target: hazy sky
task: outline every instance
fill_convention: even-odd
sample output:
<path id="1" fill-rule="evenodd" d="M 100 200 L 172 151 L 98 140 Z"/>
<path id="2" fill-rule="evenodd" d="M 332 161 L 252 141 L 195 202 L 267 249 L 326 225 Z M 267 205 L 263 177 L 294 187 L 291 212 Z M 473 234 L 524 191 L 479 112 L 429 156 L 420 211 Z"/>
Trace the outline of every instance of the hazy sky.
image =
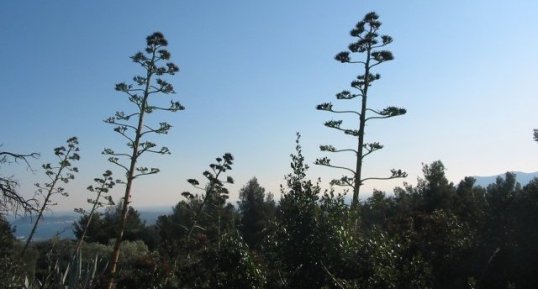
<path id="1" fill-rule="evenodd" d="M 409 172 L 408 182 L 414 184 L 423 164 L 442 159 L 447 169 L 447 174 L 454 183 L 469 175 L 491 175 L 513 170 L 529 172 L 538 170 L 538 144 L 532 141 L 532 129 L 538 126 L 538 55 L 538 1 L 500 1 L 328 1 L 324 0 L 296 1 L 283 0 L 261 1 L 86 1 L 76 0 L 34 1 L 6 0 L 0 2 L 1 108 L 0 118 L 2 150 L 17 152 L 41 152 L 41 159 L 32 161 L 36 174 L 15 165 L 2 167 L 0 173 L 17 177 L 26 196 L 33 194 L 33 183 L 44 180 L 39 164 L 54 160 L 51 150 L 71 136 L 79 136 L 81 150 L 80 173 L 68 188 L 72 197 L 58 200 L 60 209 L 87 206 L 84 201 L 88 195 L 84 188 L 105 169 L 114 168 L 100 153 L 104 147 L 123 148 L 124 140 L 101 121 L 118 110 L 130 111 L 132 107 L 123 94 L 114 91 L 114 83 L 129 80 L 141 71 L 128 57 L 145 47 L 145 37 L 155 31 L 162 31 L 168 40 L 173 61 L 180 66 L 180 73 L 170 79 L 185 110 L 176 114 L 156 113 L 151 115 L 151 122 L 167 121 L 174 126 L 170 133 L 155 140 L 171 149 L 173 155 L 142 158 L 141 165 L 160 167 L 161 174 L 142 178 L 134 184 L 134 206 L 173 205 L 180 199 L 180 192 L 191 188 L 185 180 L 193 177 L 202 180 L 201 173 L 215 157 L 231 151 L 236 161 L 230 174 L 237 182 L 229 188 L 233 196 L 254 175 L 268 191 L 276 193 L 284 175 L 289 173 L 289 154 L 294 151 L 295 132 L 301 132 L 304 153 L 309 164 L 322 155 L 318 148 L 319 144 L 332 144 L 339 147 L 356 147 L 353 139 L 323 126 L 322 122 L 339 117 L 315 110 L 317 104 L 329 101 L 340 107 L 354 108 L 334 99 L 334 94 L 349 87 L 349 83 L 360 71 L 360 67 L 336 62 L 332 58 L 352 41 L 348 31 L 369 11 L 377 11 L 383 24 L 381 33 L 391 35 L 395 42 L 389 47 L 396 59 L 376 68 L 383 78 L 372 86 L 369 103 L 373 109 L 390 105 L 406 107 L 409 113 L 402 117 L 370 123 L 367 128 L 367 141 L 380 141 L 386 147 L 365 162 L 365 176 L 386 176 L 393 167 Z M 325 184 L 342 171 L 312 165 L 308 176 L 313 179 L 320 177 Z M 389 191 L 403 181 L 368 182 L 363 192 L 374 188 Z M 353 158 L 334 158 L 334 164 L 352 164 Z"/>

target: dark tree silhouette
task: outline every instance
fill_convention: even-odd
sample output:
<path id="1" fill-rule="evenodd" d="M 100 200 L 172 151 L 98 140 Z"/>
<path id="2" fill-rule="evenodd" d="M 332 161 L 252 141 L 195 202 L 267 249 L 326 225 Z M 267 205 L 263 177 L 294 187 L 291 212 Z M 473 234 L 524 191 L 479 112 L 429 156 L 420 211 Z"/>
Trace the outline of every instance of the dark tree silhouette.
<path id="1" fill-rule="evenodd" d="M 174 63 L 168 61 L 171 55 L 169 51 L 165 49 L 168 43 L 161 32 L 156 32 L 147 37 L 145 52 L 139 52 L 130 58 L 144 69 L 145 75 L 136 75 L 133 79 L 134 84 L 119 83 L 115 85 L 116 90 L 127 94 L 129 101 L 135 104 L 135 112 L 129 113 L 119 111 L 113 116 L 104 121 L 114 126 L 114 131 L 126 139 L 129 152 L 116 152 L 109 148 L 104 149 L 103 154 L 109 156 L 108 160 L 125 170 L 126 175 L 122 209 L 118 225 L 118 233 L 115 243 L 108 272 L 107 288 L 113 288 L 115 274 L 120 252 L 120 246 L 124 234 L 133 183 L 135 179 L 141 176 L 159 173 L 159 168 L 136 166 L 140 157 L 143 153 L 170 154 L 169 148 L 165 147 L 157 148 L 156 144 L 145 139 L 150 134 L 167 134 L 172 125 L 161 121 L 156 128 L 145 123 L 145 117 L 155 111 L 167 111 L 174 112 L 185 109 L 179 102 L 173 101 L 166 108 L 150 103 L 150 97 L 160 94 L 175 94 L 173 86 L 161 77 L 165 75 L 173 75 L 180 70 Z M 127 163 L 123 163 L 121 159 L 125 159 Z"/>
<path id="2" fill-rule="evenodd" d="M 31 231 L 21 252 L 21 256 L 25 256 L 24 255 L 34 235 L 45 210 L 51 206 L 57 204 L 50 198 L 55 195 L 68 196 L 68 194 L 63 187 L 58 184 L 63 183 L 67 183 L 75 178 L 74 174 L 78 172 L 78 168 L 73 166 L 72 163 L 80 159 L 79 153 L 78 141 L 76 137 L 72 137 L 67 140 L 67 147 L 61 146 L 54 149 L 54 153 L 59 159 L 57 166 L 50 163 L 42 165 L 46 175 L 50 179 L 42 184 L 38 183 L 36 184 L 37 190 L 37 194 L 43 198 L 40 208 L 37 213 L 37 216 Z"/>
<path id="3" fill-rule="evenodd" d="M 107 206 L 114 205 L 112 198 L 112 196 L 108 194 L 110 189 L 114 188 L 115 182 L 112 177 L 112 173 L 109 169 L 102 174 L 102 178 L 95 178 L 94 181 L 96 185 L 95 186 L 91 185 L 87 187 L 88 191 L 96 194 L 95 199 L 88 198 L 88 201 L 92 206 L 89 212 L 85 211 L 84 209 L 80 208 L 75 209 L 75 212 L 82 214 L 85 218 L 83 218 L 85 222 L 79 225 L 81 232 L 77 236 L 79 239 L 75 248 L 73 255 L 73 260 L 78 253 L 82 244 L 85 240 L 87 232 L 91 225 L 94 216 L 97 212 L 97 209 Z"/>
<path id="4" fill-rule="evenodd" d="M 201 187 L 199 181 L 195 179 L 188 179 L 188 182 L 194 187 L 205 192 L 201 197 L 201 201 L 196 208 L 193 208 L 193 217 L 191 226 L 186 237 L 189 242 L 194 231 L 194 230 L 199 229 L 205 230 L 205 228 L 200 227 L 199 223 L 202 213 L 207 206 L 216 206 L 223 205 L 228 198 L 229 193 L 228 189 L 224 186 L 224 182 L 220 178 L 224 172 L 232 169 L 231 165 L 233 164 L 233 157 L 230 153 L 226 153 L 221 157 L 217 157 L 216 162 L 209 165 L 211 170 L 207 170 L 203 172 L 204 177 L 209 181 L 204 187 Z M 195 195 L 189 192 L 183 192 L 182 195 L 191 201 L 195 199 Z M 233 183 L 233 178 L 230 176 L 226 176 L 226 183 Z"/>
<path id="5" fill-rule="evenodd" d="M 341 127 L 343 120 L 332 120 L 325 122 L 325 126 L 338 130 L 357 139 L 357 149 L 338 149 L 331 145 L 321 145 L 319 150 L 329 152 L 352 152 L 356 157 L 356 164 L 354 169 L 331 164 L 331 160 L 327 157 L 317 159 L 314 164 L 345 170 L 352 174 L 346 175 L 330 182 L 334 185 L 350 187 L 354 190 L 352 204 L 355 208 L 358 204 L 360 188 L 366 180 L 383 180 L 406 177 L 406 173 L 400 170 L 393 169 L 388 177 L 363 177 L 362 166 L 365 157 L 374 152 L 384 147 L 378 142 L 366 143 L 364 138 L 366 123 L 371 120 L 389 118 L 405 114 L 407 110 L 398 107 L 390 106 L 380 110 L 369 108 L 367 104 L 369 88 L 373 82 L 380 79 L 380 75 L 371 72 L 374 67 L 387 61 L 393 60 L 392 52 L 382 49 L 391 43 L 393 39 L 389 36 L 377 34 L 381 24 L 376 13 L 372 12 L 366 14 L 363 20 L 358 22 L 351 32 L 351 36 L 356 37 L 357 41 L 348 46 L 349 51 L 341 52 L 334 58 L 341 63 L 352 63 L 362 65 L 364 72 L 351 82 L 351 87 L 359 91 L 355 93 L 345 90 L 336 94 L 337 100 L 352 100 L 358 98 L 360 102 L 360 110 L 335 110 L 332 103 L 323 103 L 317 106 L 317 109 L 338 114 L 348 114 L 357 116 L 359 120 L 358 130 Z M 364 53 L 364 59 L 356 61 L 351 59 L 350 53 Z"/>
<path id="6" fill-rule="evenodd" d="M 271 194 L 265 194 L 265 189 L 261 187 L 256 178 L 254 177 L 240 190 L 239 195 L 238 208 L 241 215 L 239 229 L 245 242 L 253 249 L 258 249 L 268 232 L 266 232 L 270 222 L 273 221 L 276 209 L 275 203 Z"/>
<path id="7" fill-rule="evenodd" d="M 26 214 L 37 212 L 37 206 L 38 208 L 37 200 L 24 198 L 17 190 L 19 184 L 17 180 L 9 176 L 0 176 L 0 214 L 4 214 L 11 211 L 12 212 L 17 213 L 21 211 Z M 4 151 L 0 151 L 0 165 L 8 164 L 12 162 L 17 163 L 20 161 L 24 162 L 27 167 L 31 170 L 31 167 L 28 159 L 33 158 L 38 158 L 39 154 L 35 153 L 27 154 L 21 154 Z"/>

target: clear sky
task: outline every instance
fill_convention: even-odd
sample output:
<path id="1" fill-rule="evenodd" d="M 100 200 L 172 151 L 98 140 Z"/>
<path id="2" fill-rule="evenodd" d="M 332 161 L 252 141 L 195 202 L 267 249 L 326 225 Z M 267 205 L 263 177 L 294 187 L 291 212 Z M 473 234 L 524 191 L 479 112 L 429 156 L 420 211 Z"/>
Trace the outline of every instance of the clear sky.
<path id="1" fill-rule="evenodd" d="M 289 154 L 294 151 L 295 132 L 301 132 L 305 157 L 310 164 L 320 155 L 318 144 L 332 144 L 339 147 L 355 147 L 353 139 L 323 126 L 323 122 L 336 117 L 314 109 L 317 104 L 328 101 L 341 106 L 348 105 L 334 99 L 334 94 L 349 87 L 349 83 L 360 71 L 359 67 L 334 61 L 333 57 L 352 41 L 348 31 L 369 11 L 377 11 L 383 24 L 381 32 L 395 38 L 389 49 L 396 55 L 394 61 L 378 66 L 382 79 L 374 84 L 370 96 L 370 107 L 381 108 L 391 105 L 406 107 L 409 113 L 402 117 L 371 123 L 367 128 L 367 141 L 380 141 L 386 147 L 365 162 L 365 176 L 384 176 L 393 168 L 400 168 L 410 173 L 406 181 L 414 185 L 424 163 L 442 160 L 447 168 L 447 176 L 455 182 L 468 175 L 491 175 L 514 170 L 529 172 L 538 170 L 538 144 L 532 141 L 532 128 L 538 128 L 538 39 L 538 2 L 534 0 L 502 1 L 493 0 L 457 1 L 328 1 L 324 0 L 220 1 L 88 1 L 76 0 L 36 1 L 6 0 L 0 2 L 1 108 L 0 118 L 2 150 L 17 152 L 41 152 L 41 158 L 33 162 L 35 174 L 13 165 L 1 168 L 0 174 L 16 176 L 22 183 L 21 190 L 29 197 L 33 191 L 32 183 L 44 180 L 39 165 L 53 160 L 52 150 L 71 136 L 79 136 L 81 150 L 80 173 L 68 188 L 72 197 L 58 200 L 60 210 L 85 206 L 86 186 L 105 169 L 114 168 L 100 153 L 104 147 L 121 148 L 124 142 L 103 120 L 118 110 L 130 111 L 131 107 L 125 96 L 114 91 L 114 83 L 129 80 L 141 71 L 128 57 L 144 48 L 145 37 L 155 31 L 162 31 L 168 40 L 173 61 L 180 66 L 180 73 L 170 79 L 177 91 L 175 97 L 186 107 L 185 111 L 173 114 L 157 113 L 151 115 L 152 122 L 167 121 L 174 126 L 168 135 L 157 138 L 157 142 L 170 148 L 173 155 L 143 158 L 141 164 L 161 168 L 161 174 L 146 177 L 135 183 L 133 198 L 135 206 L 174 205 L 184 190 L 190 189 L 186 179 L 195 177 L 202 180 L 201 173 L 215 157 L 230 151 L 237 159 L 230 174 L 237 182 L 229 188 L 234 199 L 241 187 L 254 175 L 268 191 L 276 193 L 284 175 L 289 173 Z M 341 175 L 341 171 L 312 165 L 309 175 L 313 179 L 320 177 L 324 183 Z M 375 189 L 390 191 L 403 181 L 369 182 L 363 191 Z M 334 163 L 351 164 L 352 158 L 334 158 Z"/>

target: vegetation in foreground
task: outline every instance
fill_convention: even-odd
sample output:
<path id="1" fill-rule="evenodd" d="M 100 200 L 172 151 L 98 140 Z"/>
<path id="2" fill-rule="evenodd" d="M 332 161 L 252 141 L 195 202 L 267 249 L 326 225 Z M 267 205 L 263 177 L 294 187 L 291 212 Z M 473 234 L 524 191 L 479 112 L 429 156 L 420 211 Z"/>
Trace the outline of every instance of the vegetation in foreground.
<path id="1" fill-rule="evenodd" d="M 377 191 L 354 211 L 344 200 L 344 196 L 333 191 L 324 191 L 307 177 L 307 167 L 298 144 L 296 153 L 292 155 L 292 172 L 286 176 L 281 199 L 277 202 L 252 178 L 241 190 L 237 207 L 228 202 L 223 182 L 201 195 L 192 195 L 178 202 L 171 214 L 160 216 L 154 225 L 148 226 L 141 221 L 136 211 L 130 207 L 115 282 L 116 288 L 533 288 L 537 285 L 538 251 L 536 245 L 538 241 L 538 178 L 522 188 L 510 172 L 486 188 L 475 186 L 473 178 L 466 178 L 456 185 L 446 179 L 444 165 L 438 161 L 423 167 L 424 175 L 416 186 L 405 185 L 390 196 Z M 60 284 L 69 288 L 99 288 L 103 283 L 117 230 L 116 224 L 121 212 L 121 206 L 111 206 L 104 212 L 97 212 L 87 228 L 87 215 L 81 217 L 75 226 L 76 241 L 55 239 L 32 243 L 23 259 L 18 258 L 24 244 L 15 240 L 7 222 L 1 222 L 0 281 L 4 288 L 57 288 Z M 77 253 L 77 245 L 84 235 L 85 239 Z M 216 180 L 210 177 L 206 187 Z"/>
<path id="2" fill-rule="evenodd" d="M 147 98 L 154 93 L 173 93 L 170 83 L 158 78 L 150 85 L 151 77 L 177 73 L 177 67 L 170 63 L 158 66 L 157 61 L 169 59 L 170 53 L 163 48 L 167 43 L 162 34 L 156 32 L 147 38 L 146 54 L 138 53 L 131 58 L 145 69 L 145 76 L 134 76 L 135 86 L 119 83 L 115 89 L 126 94 L 138 109 L 133 114 L 117 113 L 107 121 L 115 126 L 115 131 L 129 140 L 127 153 L 105 150 L 111 162 L 125 170 L 125 180 L 113 180 L 111 171 L 105 171 L 88 190 L 95 195 L 89 200 L 89 210 L 77 209 L 82 215 L 74 225 L 75 240 L 52 239 L 47 241 L 22 243 L 16 240 L 5 215 L 11 212 L 36 215 L 36 228 L 43 210 L 55 204 L 49 201 L 51 194 L 66 195 L 59 184 L 74 179 L 77 169 L 71 165 L 80 158 L 76 138 L 69 138 L 67 146 L 53 150 L 59 160 L 58 166 L 46 164 L 42 167 L 48 180 L 36 186 L 43 199 L 23 199 L 17 190 L 17 179 L 0 176 L 0 288 L 382 288 L 538 288 L 538 178 L 522 187 L 510 172 L 485 188 L 475 185 L 473 178 L 466 178 L 456 185 L 447 181 L 443 164 L 439 161 L 423 166 L 423 176 L 415 187 L 406 184 L 389 195 L 376 190 L 365 202 L 358 202 L 359 187 L 365 179 L 360 173 L 363 157 L 381 148 L 378 143 L 364 143 L 364 128 L 367 93 L 369 82 L 379 78 L 371 73 L 370 56 L 377 64 L 392 59 L 392 53 L 373 50 L 380 24 L 376 13 L 369 13 L 351 32 L 359 41 L 349 47 L 352 52 L 367 52 L 366 71 L 351 85 L 359 89 L 363 104 L 358 114 L 361 119 L 359 130 L 340 129 L 340 122 L 330 122 L 329 126 L 357 138 L 357 170 L 349 170 L 353 176 L 334 181 L 335 185 L 347 185 L 354 190 L 352 204 L 345 203 L 345 195 L 333 189 L 325 190 L 308 177 L 308 162 L 304 159 L 298 133 L 295 152 L 291 156 L 291 172 L 285 176 L 278 202 L 253 178 L 240 190 L 237 206 L 229 202 L 226 184 L 232 182 L 233 155 L 228 152 L 217 158 L 202 175 L 205 181 L 187 180 L 199 193 L 185 192 L 171 214 L 160 216 L 155 224 L 150 226 L 141 221 L 137 211 L 129 206 L 130 189 L 137 177 L 157 173 L 159 169 L 137 166 L 137 159 L 144 152 L 168 154 L 166 147 L 155 149 L 156 144 L 141 139 L 149 133 L 165 134 L 171 126 L 164 122 L 153 128 L 144 122 L 144 116 L 159 110 L 177 111 L 184 108 L 174 100 L 169 108 L 150 105 Z M 0 165 L 18 161 L 26 165 L 38 155 L 0 152 Z M 115 205 L 107 192 L 117 183 L 126 185 L 125 196 Z M 406 113 L 403 109 L 391 107 L 375 112 L 382 119 Z M 337 61 L 349 62 L 348 54 L 337 54 Z M 337 113 L 328 103 L 317 108 Z M 337 153 L 336 148 L 326 144 L 322 150 Z M 405 172 L 395 171 L 388 178 L 405 176 Z M 331 166 L 328 159 L 320 159 L 316 164 Z M 382 35 L 381 47 L 393 40 Z M 127 122 L 135 118 L 134 126 Z M 120 162 L 124 156 L 128 164 Z M 345 93 L 341 97 L 351 97 Z"/>

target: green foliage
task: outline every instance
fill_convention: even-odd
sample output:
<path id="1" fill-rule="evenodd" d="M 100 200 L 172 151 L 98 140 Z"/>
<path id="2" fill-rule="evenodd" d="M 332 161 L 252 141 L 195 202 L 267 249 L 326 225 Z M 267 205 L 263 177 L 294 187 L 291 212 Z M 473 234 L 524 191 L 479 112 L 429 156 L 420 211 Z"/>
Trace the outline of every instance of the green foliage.
<path id="1" fill-rule="evenodd" d="M 513 282 L 520 288 L 529 288 L 536 287 L 538 283 L 538 248 L 536 245 L 538 241 L 538 179 L 535 179 L 519 191 L 515 198 L 511 211 L 515 219 L 513 226 L 512 238 L 514 241 L 507 244 L 513 243 L 513 253 L 512 262 L 513 269 L 512 273 L 514 277 Z"/>
<path id="2" fill-rule="evenodd" d="M 276 272 L 272 273 L 272 287 L 297 288 L 319 288 L 331 283 L 331 274 L 346 274 L 341 263 L 352 255 L 347 254 L 349 250 L 353 251 L 353 238 L 347 230 L 348 208 L 344 203 L 342 195 L 336 198 L 332 192 L 324 195 L 319 203 L 321 190 L 319 186 L 306 178 L 308 167 L 305 163 L 300 142 L 300 135 L 297 133 L 296 148 L 296 154 L 291 155 L 292 160 L 291 164 L 292 172 L 286 176 L 286 187 L 281 187 L 282 194 L 277 213 L 277 224 L 273 233 L 268 240 L 269 251 L 267 255 L 268 260 L 276 266 Z"/>
<path id="3" fill-rule="evenodd" d="M 274 221 L 276 206 L 271 193 L 266 196 L 264 188 L 260 186 L 256 178 L 252 178 L 239 192 L 239 196 L 238 207 L 241 217 L 239 226 L 239 230 L 243 238 L 250 248 L 259 249 L 264 239 L 268 233 L 268 227 L 270 226 L 270 222 Z"/>
<path id="4" fill-rule="evenodd" d="M 227 153 L 220 157 L 216 158 L 216 162 L 209 165 L 210 169 L 202 173 L 208 182 L 204 185 L 194 178 L 187 181 L 203 194 L 195 194 L 188 192 L 181 193 L 186 199 L 179 202 L 174 208 L 172 214 L 159 217 L 155 228 L 159 235 L 160 239 L 159 251 L 163 257 L 163 261 L 172 266 L 173 275 L 166 282 L 175 288 L 250 288 L 256 283 L 259 289 L 264 283 L 262 273 L 249 255 L 248 248 L 241 239 L 233 239 L 230 235 L 236 235 L 235 229 L 237 225 L 237 214 L 233 205 L 226 203 L 229 193 L 224 184 L 233 182 L 232 177 L 223 175 L 233 168 L 233 156 Z M 226 258 L 221 257 L 228 254 Z"/>
<path id="5" fill-rule="evenodd" d="M 118 231 L 117 224 L 121 214 L 122 204 L 120 201 L 117 206 L 112 206 L 107 208 L 104 213 L 95 212 L 90 223 L 89 221 L 88 223 L 89 215 L 82 215 L 76 223 L 75 221 L 73 231 L 76 238 L 80 241 L 85 232 L 85 242 L 97 242 L 106 245 L 117 236 Z M 144 240 L 146 237 L 146 231 L 147 229 L 144 222 L 140 218 L 138 211 L 132 207 L 129 207 L 124 233 L 124 239 L 129 241 Z"/>
<path id="6" fill-rule="evenodd" d="M 105 258 L 112 253 L 113 249 L 112 245 L 104 245 L 96 243 L 83 243 L 78 253 L 72 258 L 77 245 L 72 240 L 60 240 L 55 238 L 48 241 L 36 243 L 32 249 L 36 251 L 38 258 L 34 260 L 32 265 L 37 268 L 35 274 L 29 273 L 25 274 L 21 272 L 17 277 L 24 277 L 18 279 L 13 288 L 25 288 L 29 289 L 46 288 L 75 288 L 79 289 L 88 288 L 99 288 L 103 275 L 109 261 Z M 127 241 L 122 243 L 122 251 L 124 253 L 120 259 L 120 265 L 123 269 L 122 273 L 134 276 L 134 267 L 138 259 L 151 255 L 146 245 L 142 241 L 131 242 Z"/>
<path id="7" fill-rule="evenodd" d="M 424 179 L 419 179 L 415 192 L 421 196 L 423 200 L 422 208 L 421 209 L 427 212 L 431 212 L 437 209 L 443 209 L 452 208 L 455 195 L 455 190 L 453 184 L 448 181 L 445 175 L 445 167 L 439 160 L 429 165 L 424 165 L 423 167 Z"/>
<path id="8" fill-rule="evenodd" d="M 296 154 L 292 154 L 292 173 L 286 176 L 287 186 L 282 188 L 283 195 L 279 204 L 275 230 L 268 240 L 266 258 L 273 270 L 269 272 L 269 286 L 275 288 L 431 288 L 432 269 L 426 259 L 415 249 L 412 238 L 405 234 L 392 236 L 372 224 L 369 230 L 360 231 L 356 225 L 356 211 L 343 201 L 345 196 L 329 191 L 322 194 L 319 186 L 306 179 L 307 166 L 304 162 L 298 134 Z M 369 201 L 379 200 L 374 203 L 379 206 L 383 203 L 391 204 L 383 194 L 379 193 Z M 386 217 L 375 221 L 389 227 L 386 223 L 390 218 Z M 385 211 L 392 211 L 395 205 L 386 206 Z"/>
<path id="9" fill-rule="evenodd" d="M 14 231 L 7 220 L 0 214 L 0 285 L 4 288 L 18 288 L 18 285 L 22 284 L 24 274 L 20 260 L 14 251 L 16 251 L 16 241 L 13 233 Z"/>
<path id="10" fill-rule="evenodd" d="M 15 242 L 15 238 L 13 234 L 14 230 L 11 227 L 8 221 L 1 215 L 0 216 L 0 256 L 4 256 L 9 255 L 10 251 L 13 247 Z"/>
<path id="11" fill-rule="evenodd" d="M 197 252 L 197 261 L 187 259 L 187 264 L 183 269 L 180 276 L 180 288 L 266 288 L 266 276 L 249 251 L 248 246 L 235 234 L 231 233 L 223 236 L 218 246 L 208 246 Z"/>
<path id="12" fill-rule="evenodd" d="M 54 239 L 30 243 L 44 210 L 53 204 L 51 196 L 68 196 L 60 184 L 70 182 L 78 170 L 72 164 L 79 159 L 77 138 L 70 138 L 65 145 L 54 150 L 59 163 L 43 165 L 48 181 L 35 185 L 44 202 L 37 211 L 35 201 L 22 198 L 17 190 L 18 182 L 12 178 L 0 177 L 0 288 L 315 288 L 447 288 L 538 288 L 538 178 L 522 188 L 510 172 L 486 188 L 476 187 L 474 178 L 465 178 L 456 186 L 447 179 L 444 165 L 439 161 L 423 165 L 423 175 L 416 186 L 405 184 L 391 195 L 378 191 L 361 204 L 358 199 L 360 188 L 364 181 L 406 177 L 406 172 L 393 169 L 388 177 L 362 177 L 362 163 L 365 157 L 384 147 L 378 142 L 365 143 L 365 122 L 376 119 L 385 119 L 405 114 L 407 110 L 393 106 L 375 110 L 367 106 L 369 87 L 381 77 L 372 71 L 377 65 L 393 59 L 392 53 L 383 48 L 392 42 L 392 37 L 378 34 L 381 24 L 374 12 L 367 14 L 350 32 L 357 41 L 335 57 L 338 62 L 359 64 L 364 70 L 351 83 L 354 93 L 346 90 L 336 94 L 336 100 L 360 101 L 360 110 L 338 110 L 331 102 L 317 105 L 318 110 L 359 117 L 359 128 L 345 128 L 343 120 L 328 120 L 324 125 L 357 139 L 357 149 L 340 149 L 330 145 L 321 145 L 319 150 L 330 153 L 351 152 L 356 158 L 356 167 L 352 169 L 332 164 L 328 156 L 317 159 L 316 164 L 345 170 L 350 173 L 332 181 L 333 185 L 353 188 L 352 205 L 347 204 L 344 195 L 333 189 L 322 191 L 318 183 L 307 178 L 308 169 L 297 134 L 295 153 L 291 155 L 291 173 L 285 176 L 286 184 L 281 186 L 282 197 L 277 205 L 253 177 L 239 192 L 238 210 L 228 202 L 230 193 L 225 185 L 234 181 L 226 174 L 232 167 L 234 159 L 229 152 L 218 158 L 202 173 L 206 181 L 188 180 L 201 194 L 185 192 L 171 214 L 160 216 L 154 226 L 147 227 L 136 210 L 129 206 L 132 184 L 137 177 L 158 173 L 159 168 L 140 166 L 137 159 L 144 153 L 169 154 L 168 147 L 159 147 L 145 137 L 151 134 L 166 134 L 172 126 L 167 123 L 148 124 L 146 116 L 158 110 L 174 112 L 185 108 L 176 101 L 164 107 L 149 96 L 174 93 L 174 87 L 162 77 L 177 73 L 178 67 L 169 61 L 166 39 L 159 31 L 147 37 L 145 50 L 130 58 L 144 69 L 143 75 L 134 77 L 132 84 L 118 83 L 115 90 L 126 94 L 136 109 L 131 113 L 119 112 L 104 121 L 113 125 L 115 131 L 128 141 L 126 153 L 107 148 L 102 152 L 125 172 L 125 195 L 118 205 L 113 207 L 109 191 L 116 182 L 108 170 L 87 189 L 96 196 L 89 199 L 91 210 L 77 209 L 83 214 L 73 228 L 78 241 Z M 25 245 L 14 238 L 13 230 L 5 219 L 5 212 L 38 212 L 34 227 Z M 21 161 L 38 156 L 0 152 L 0 165 Z M 364 55 L 359 61 L 351 56 L 356 53 Z M 538 130 L 534 130 L 534 138 L 538 142 Z"/>
<path id="13" fill-rule="evenodd" d="M 374 190 L 372 196 L 367 199 L 361 206 L 361 221 L 363 225 L 363 230 L 368 230 L 374 227 L 382 228 L 387 229 L 388 220 L 392 217 L 392 214 L 394 214 L 395 202 L 393 198 L 388 198 L 384 192 L 380 191 Z"/>
<path id="14" fill-rule="evenodd" d="M 193 208 L 199 206 L 199 199 L 196 198 L 188 201 L 181 201 L 172 209 L 172 214 L 159 216 L 155 225 L 157 231 L 160 239 L 159 248 L 163 256 L 167 256 L 171 259 L 175 259 L 181 253 L 185 253 L 183 246 L 190 227 L 193 225 L 192 223 L 194 211 Z"/>
<path id="15" fill-rule="evenodd" d="M 211 288 L 254 288 L 252 289 L 265 288 L 266 281 L 264 273 L 255 262 L 249 251 L 247 246 L 239 237 L 232 234 L 230 234 L 224 237 L 218 250 L 215 255 L 218 268 L 212 271 L 217 272 L 215 283 Z"/>
<path id="16" fill-rule="evenodd" d="M 388 236 L 381 231 L 374 229 L 367 239 L 364 240 L 361 246 L 361 252 L 365 261 L 364 266 L 366 270 L 365 275 L 359 284 L 359 288 L 424 288 L 431 288 L 431 269 L 429 265 L 420 254 L 409 254 L 410 244 L 410 240 L 403 238 L 399 240 Z"/>
<path id="17" fill-rule="evenodd" d="M 390 205 L 385 213 L 387 217 L 383 223 L 392 236 L 409 240 L 409 254 L 420 256 L 431 266 L 433 288 L 460 288 L 466 284 L 468 278 L 475 274 L 470 267 L 462 266 L 478 239 L 476 234 L 478 230 L 461 219 L 469 217 L 467 213 L 455 208 L 456 203 L 465 208 L 472 205 L 471 201 L 475 200 L 471 195 L 461 198 L 465 184 L 461 184 L 459 195 L 453 184 L 449 183 L 445 175 L 445 169 L 440 160 L 423 166 L 424 178 L 419 178 L 417 187 L 408 186 L 396 189 L 396 195 L 394 199 L 383 202 Z M 474 191 L 471 184 L 470 190 Z"/>
<path id="18" fill-rule="evenodd" d="M 394 197 L 388 197 L 378 191 L 361 207 L 361 218 L 369 236 L 375 237 L 374 232 L 382 232 L 387 240 L 395 240 L 403 248 L 405 264 L 410 264 L 409 255 L 419 259 L 427 270 L 418 272 L 429 272 L 424 279 L 432 288 L 506 288 L 513 286 L 520 288 L 533 288 L 536 284 L 536 260 L 538 253 L 535 249 L 535 245 L 538 240 L 535 233 L 538 222 L 533 212 L 538 205 L 535 199 L 536 182 L 532 182 L 524 188 L 518 185 L 514 174 L 508 173 L 486 189 L 474 186 L 474 179 L 466 178 L 456 187 L 447 180 L 443 164 L 439 161 L 423 166 L 424 177 L 419 179 L 417 187 L 407 186 L 396 189 Z M 376 263 L 366 257 L 364 267 Z M 401 284 L 396 288 L 407 288 Z M 367 276 L 369 271 L 360 274 Z M 412 279 L 408 277 L 399 280 Z"/>

